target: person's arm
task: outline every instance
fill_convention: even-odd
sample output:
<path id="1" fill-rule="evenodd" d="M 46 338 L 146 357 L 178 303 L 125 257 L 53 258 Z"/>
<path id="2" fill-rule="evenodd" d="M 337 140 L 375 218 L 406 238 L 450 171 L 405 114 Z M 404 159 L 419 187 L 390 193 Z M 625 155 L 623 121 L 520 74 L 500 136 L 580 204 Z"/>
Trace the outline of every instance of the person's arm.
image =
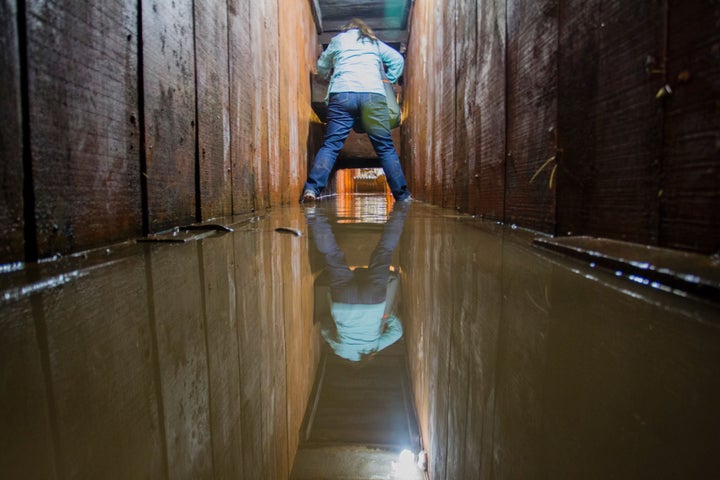
<path id="1" fill-rule="evenodd" d="M 333 69 L 335 56 L 337 52 L 336 42 L 335 39 L 332 39 L 329 45 L 323 52 L 317 62 L 318 68 L 318 74 L 323 78 L 328 79 Z"/>
<path id="2" fill-rule="evenodd" d="M 381 351 L 394 343 L 401 338 L 403 332 L 401 323 L 397 316 L 390 314 L 385 321 L 384 331 L 378 342 L 378 347 L 377 351 Z"/>
<path id="3" fill-rule="evenodd" d="M 402 55 L 396 50 L 382 42 L 378 41 L 379 49 L 382 62 L 386 69 L 386 75 L 388 80 L 392 83 L 396 83 L 399 78 L 402 74 L 404 66 L 404 60 Z"/>

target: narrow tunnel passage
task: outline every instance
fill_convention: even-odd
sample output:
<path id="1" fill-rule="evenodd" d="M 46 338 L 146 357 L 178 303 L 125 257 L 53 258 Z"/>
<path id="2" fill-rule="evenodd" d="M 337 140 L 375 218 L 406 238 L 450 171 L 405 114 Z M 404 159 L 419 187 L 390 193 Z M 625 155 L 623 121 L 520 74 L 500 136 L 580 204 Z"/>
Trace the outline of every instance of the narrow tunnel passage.
<path id="1" fill-rule="evenodd" d="M 317 299 L 307 207 L 296 203 L 324 131 L 314 116 L 312 83 L 318 54 L 347 16 L 364 16 L 407 61 L 399 89 L 404 123 L 392 132 L 414 196 L 391 264 L 402 286 L 397 311 L 403 336 L 383 353 L 403 377 L 387 397 L 397 409 L 384 426 L 392 431 L 406 415 L 409 443 L 360 441 L 382 449 L 381 475 L 398 475 L 398 449 L 425 450 L 429 478 L 604 478 L 711 477 L 719 471 L 716 438 L 719 425 L 718 253 L 720 249 L 720 115 L 720 6 L 717 2 L 516 0 L 326 0 L 53 2 L 0 0 L 0 49 L 2 193 L 0 200 L 0 399 L 0 478 L 290 478 L 297 458 L 320 444 L 303 439 L 319 378 L 344 379 L 321 373 L 333 351 L 315 318 Z M 319 204 L 352 266 L 364 265 L 395 207 L 373 159 L 350 139 L 355 149 Z"/>

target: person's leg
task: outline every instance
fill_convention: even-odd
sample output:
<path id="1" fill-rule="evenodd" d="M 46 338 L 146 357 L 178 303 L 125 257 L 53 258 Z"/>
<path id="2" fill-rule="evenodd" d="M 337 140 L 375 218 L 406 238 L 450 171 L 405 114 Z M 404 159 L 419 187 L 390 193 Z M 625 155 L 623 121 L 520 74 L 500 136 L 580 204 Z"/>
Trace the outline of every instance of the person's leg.
<path id="1" fill-rule="evenodd" d="M 361 115 L 363 127 L 367 133 L 384 171 L 390 189 L 395 199 L 400 201 L 410 198 L 406 180 L 392 140 L 389 124 L 389 116 L 385 96 L 377 94 L 366 94 L 365 98 L 361 107 Z"/>
<path id="2" fill-rule="evenodd" d="M 404 223 L 409 205 L 396 203 L 394 208 L 390 215 L 388 220 L 383 229 L 382 235 L 371 255 L 367 272 L 368 290 L 374 298 L 381 301 L 385 298 L 389 276 L 389 269 L 392 262 L 393 254 L 398 244 L 403 231 Z"/>
<path id="3" fill-rule="evenodd" d="M 339 152 L 351 130 L 354 122 L 356 99 L 352 93 L 337 93 L 330 96 L 328 108 L 328 121 L 323 144 L 316 154 L 313 165 L 308 175 L 303 191 L 310 191 L 318 195 L 325 188 Z"/>
<path id="4" fill-rule="evenodd" d="M 357 303 L 357 286 L 354 273 L 347 265 L 345 254 L 337 243 L 331 226 L 324 214 L 307 216 L 307 223 L 316 248 L 323 257 L 327 271 L 330 290 L 333 301 L 345 303 Z"/>

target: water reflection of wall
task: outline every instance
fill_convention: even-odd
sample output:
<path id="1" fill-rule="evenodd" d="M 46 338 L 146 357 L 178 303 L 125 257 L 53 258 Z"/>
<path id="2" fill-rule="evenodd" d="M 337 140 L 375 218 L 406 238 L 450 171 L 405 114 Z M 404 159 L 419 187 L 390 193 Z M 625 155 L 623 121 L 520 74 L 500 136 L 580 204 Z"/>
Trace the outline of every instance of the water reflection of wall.
<path id="1" fill-rule="evenodd" d="M 452 218 L 440 219 L 417 217 L 407 224 L 400 259 L 404 275 L 405 337 L 423 439 L 429 454 L 431 478 L 708 478 L 708 473 L 720 471 L 720 460 L 714 451 L 720 420 L 715 407 L 720 401 L 720 337 L 717 308 L 615 282 L 613 276 L 574 264 L 575 271 L 551 256 L 547 256 L 509 239 L 524 235 L 510 230 L 499 234 L 488 233 L 490 228 L 471 228 Z"/>
<path id="2" fill-rule="evenodd" d="M 86 275 L 57 288 L 0 305 L 0 339 L 2 427 L 0 431 L 0 478 L 287 478 L 297 446 L 297 437 L 317 364 L 319 343 L 312 322 L 311 282 L 301 281 L 309 273 L 304 244 L 294 237 L 275 234 L 266 221 L 254 232 L 245 231 L 180 246 L 150 245 L 112 265 L 90 270 Z"/>

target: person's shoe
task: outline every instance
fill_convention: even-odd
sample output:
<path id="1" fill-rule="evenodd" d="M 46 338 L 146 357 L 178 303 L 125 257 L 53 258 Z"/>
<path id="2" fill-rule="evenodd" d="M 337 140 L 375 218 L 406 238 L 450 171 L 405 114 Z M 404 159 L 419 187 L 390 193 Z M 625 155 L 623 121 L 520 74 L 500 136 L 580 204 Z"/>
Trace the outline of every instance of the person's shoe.
<path id="1" fill-rule="evenodd" d="M 408 204 L 413 202 L 413 199 L 411 195 L 409 195 L 405 197 L 397 201 L 401 203 L 406 203 Z"/>
<path id="2" fill-rule="evenodd" d="M 313 203 L 317 200 L 317 196 L 314 191 L 309 190 L 305 190 L 301 199 L 301 203 Z"/>

